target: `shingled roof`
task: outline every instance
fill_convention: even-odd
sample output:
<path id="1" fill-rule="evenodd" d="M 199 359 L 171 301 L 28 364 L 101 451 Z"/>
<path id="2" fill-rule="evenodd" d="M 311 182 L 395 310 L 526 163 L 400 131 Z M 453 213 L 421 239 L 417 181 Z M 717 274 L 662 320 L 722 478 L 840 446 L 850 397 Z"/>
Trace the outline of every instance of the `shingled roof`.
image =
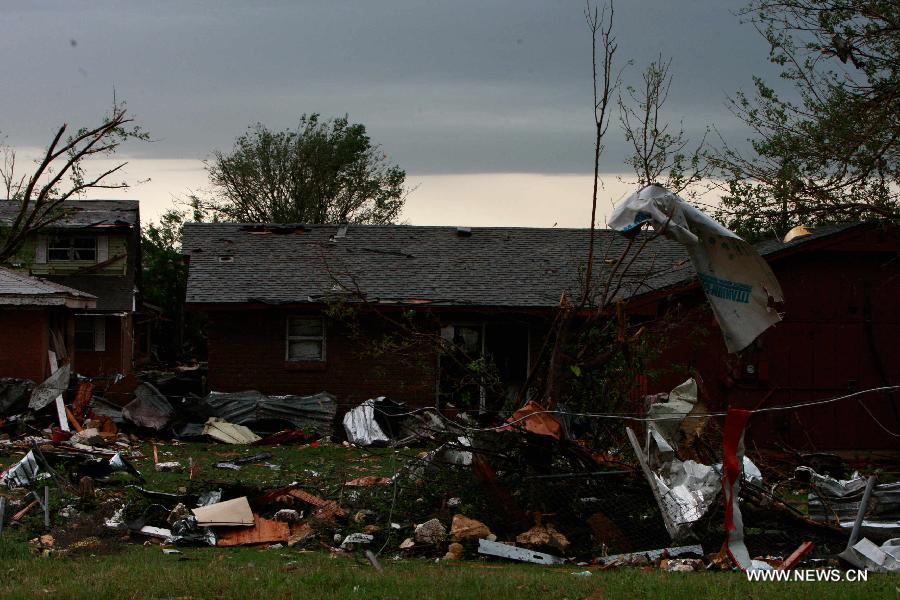
<path id="1" fill-rule="evenodd" d="M 344 232 L 338 225 L 247 225 L 231 223 L 187 223 L 183 231 L 183 253 L 190 257 L 187 302 L 191 304 L 277 304 L 316 303 L 349 290 L 358 290 L 369 302 L 447 306 L 499 307 L 548 307 L 557 305 L 564 291 L 572 297 L 579 295 L 579 269 L 586 256 L 589 237 L 586 229 L 555 229 L 495 227 L 469 228 L 393 225 L 350 225 Z M 681 245 L 659 237 L 648 244 L 629 269 L 630 276 L 622 294 L 635 293 L 648 275 L 665 273 L 687 259 Z M 630 242 L 615 231 L 597 230 L 595 270 L 602 275 L 612 268 Z"/>
<path id="2" fill-rule="evenodd" d="M 97 297 L 79 290 L 0 267 L 0 305 L 33 306 L 59 306 L 63 305 L 75 308 L 94 308 Z"/>
<path id="3" fill-rule="evenodd" d="M 62 204 L 63 211 L 59 219 L 50 224 L 50 228 L 132 228 L 139 225 L 139 202 L 135 200 L 88 200 L 67 200 Z M 8 224 L 14 221 L 20 210 L 20 204 L 15 201 L 0 199 L 0 223 Z"/>

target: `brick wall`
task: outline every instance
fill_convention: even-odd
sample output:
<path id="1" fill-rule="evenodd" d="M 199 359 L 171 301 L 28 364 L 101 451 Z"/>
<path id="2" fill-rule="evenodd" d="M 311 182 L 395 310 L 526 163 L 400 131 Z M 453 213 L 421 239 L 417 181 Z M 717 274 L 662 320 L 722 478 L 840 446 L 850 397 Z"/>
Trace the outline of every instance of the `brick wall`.
<path id="1" fill-rule="evenodd" d="M 426 347 L 399 355 L 390 352 L 373 358 L 370 353 L 380 337 L 380 322 L 375 316 L 361 323 L 361 331 L 355 335 L 346 324 L 326 319 L 326 362 L 293 363 L 286 361 L 286 317 L 297 312 L 271 310 L 213 311 L 209 313 L 208 333 L 209 389 L 217 391 L 237 391 L 253 389 L 272 394 L 295 394 L 306 395 L 324 391 L 334 394 L 340 403 L 352 406 L 368 398 L 384 395 L 410 404 L 423 406 L 434 404 L 436 383 L 436 357 L 433 351 Z"/>
<path id="2" fill-rule="evenodd" d="M 44 380 L 48 369 L 48 351 L 49 347 L 48 326 L 48 312 L 43 309 L 28 310 L 24 309 L 0 309 L 0 377 L 13 377 L 30 379 L 39 383 Z"/>
<path id="3" fill-rule="evenodd" d="M 900 315 L 896 310 L 900 289 L 900 268 L 894 254 L 858 253 L 838 248 L 831 252 L 803 253 L 772 265 L 785 294 L 784 320 L 764 332 L 754 345 L 738 354 L 727 354 L 720 331 L 709 313 L 705 321 L 683 323 L 681 329 L 670 334 L 670 346 L 654 367 L 658 369 L 678 365 L 697 371 L 706 383 L 702 392 L 708 409 L 720 410 L 729 406 L 745 408 L 800 404 L 900 382 L 900 363 L 897 359 L 896 341 L 900 334 Z M 778 446 L 817 450 L 896 448 L 896 443 L 855 399 L 798 410 L 757 415 L 752 420 L 747 442 L 766 447 Z M 886 427 L 896 432 L 900 410 L 900 394 L 871 394 L 861 398 L 866 408 Z M 687 373 L 670 374 L 652 382 L 648 392 L 666 392 L 687 377 Z M 697 290 L 684 298 L 687 302 L 706 303 Z M 696 336 L 700 329 L 708 330 L 704 340 Z"/>
<path id="4" fill-rule="evenodd" d="M 132 363 L 133 342 L 132 337 L 132 315 L 123 316 L 105 316 L 105 351 L 94 351 L 78 350 L 75 362 L 76 373 L 86 376 L 111 376 L 117 373 L 127 375 L 133 370 Z"/>

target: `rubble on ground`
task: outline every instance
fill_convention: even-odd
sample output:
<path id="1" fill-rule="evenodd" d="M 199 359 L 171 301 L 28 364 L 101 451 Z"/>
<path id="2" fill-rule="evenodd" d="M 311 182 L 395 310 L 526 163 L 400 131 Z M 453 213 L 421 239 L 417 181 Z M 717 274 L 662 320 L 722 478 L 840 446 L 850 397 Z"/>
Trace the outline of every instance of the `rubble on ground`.
<path id="1" fill-rule="evenodd" d="M 592 569 L 643 567 L 680 573 L 740 567 L 724 547 L 727 464 L 737 465 L 745 544 L 753 568 L 797 568 L 803 565 L 834 564 L 884 571 L 896 571 L 900 483 L 887 479 L 871 486 L 871 501 L 862 502 L 868 479 L 856 473 L 843 480 L 820 471 L 822 463 L 791 456 L 697 454 L 699 444 L 715 447 L 723 442 L 710 432 L 710 418 L 697 409 L 697 384 L 693 380 L 644 401 L 646 426 L 623 423 L 599 446 L 578 438 L 578 421 L 531 400 L 490 424 L 461 412 L 450 418 L 435 409 L 417 410 L 380 396 L 347 410 L 339 428 L 336 399 L 326 392 L 312 396 L 268 396 L 255 392 L 199 394 L 181 378 L 139 384 L 123 407 L 104 397 L 102 386 L 59 370 L 42 384 L 0 378 L 0 405 L 4 426 L 0 447 L 0 526 L 28 532 L 29 547 L 44 555 L 96 550 L 113 542 L 205 547 L 256 546 L 321 549 L 336 553 L 370 552 L 373 566 L 381 553 L 446 560 L 501 560 L 553 565 L 569 563 Z M 347 457 L 320 473 L 319 465 L 301 469 L 272 455 L 278 446 L 295 457 L 318 447 Z M 390 457 L 390 470 L 365 470 L 370 451 Z M 172 450 L 200 447 L 196 455 Z"/>

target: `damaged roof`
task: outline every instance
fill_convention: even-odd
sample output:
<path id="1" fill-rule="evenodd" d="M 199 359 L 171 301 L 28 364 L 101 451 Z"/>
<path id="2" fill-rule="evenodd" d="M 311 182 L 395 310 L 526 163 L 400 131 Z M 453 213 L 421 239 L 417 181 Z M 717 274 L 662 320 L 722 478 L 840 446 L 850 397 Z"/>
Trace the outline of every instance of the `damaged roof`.
<path id="1" fill-rule="evenodd" d="M 129 275 L 121 276 L 83 274 L 81 275 L 48 275 L 47 279 L 59 284 L 84 291 L 97 297 L 96 309 L 106 311 L 129 312 L 135 309 L 135 284 L 133 276 Z"/>
<path id="2" fill-rule="evenodd" d="M 248 225 L 233 223 L 187 223 L 183 230 L 183 252 L 191 259 L 186 302 L 194 304 L 280 304 L 313 303 L 357 289 L 369 302 L 450 306 L 539 307 L 557 306 L 564 291 L 571 297 L 579 295 L 579 268 L 587 254 L 589 238 L 587 229 L 381 225 Z M 628 269 L 631 276 L 620 295 L 638 292 L 641 279 L 669 271 L 687 257 L 681 245 L 663 238 L 655 238 Z M 630 240 L 610 230 L 595 231 L 595 270 L 602 273 L 614 267 Z"/>
<path id="3" fill-rule="evenodd" d="M 72 308 L 94 308 L 96 301 L 96 297 L 76 289 L 0 267 L 0 305 L 33 306 L 68 306 Z"/>
<path id="4" fill-rule="evenodd" d="M 812 242 L 854 230 L 870 227 L 877 225 L 871 221 L 862 223 L 850 223 L 825 225 L 811 229 L 812 233 L 801 237 L 797 237 L 786 243 L 780 239 L 773 237 L 758 242 L 753 246 L 761 256 L 771 263 L 781 252 L 803 246 Z M 695 271 L 686 254 L 684 259 L 670 269 L 656 274 L 645 282 L 645 288 L 638 293 L 657 291 L 687 283 L 692 280 L 696 283 Z"/>
<path id="5" fill-rule="evenodd" d="M 139 225 L 139 200 L 80 200 L 66 200 L 63 204 L 63 213 L 60 218 L 48 227 L 57 228 L 132 228 Z M 11 224 L 20 212 L 20 204 L 15 201 L 0 199 L 0 224 Z"/>

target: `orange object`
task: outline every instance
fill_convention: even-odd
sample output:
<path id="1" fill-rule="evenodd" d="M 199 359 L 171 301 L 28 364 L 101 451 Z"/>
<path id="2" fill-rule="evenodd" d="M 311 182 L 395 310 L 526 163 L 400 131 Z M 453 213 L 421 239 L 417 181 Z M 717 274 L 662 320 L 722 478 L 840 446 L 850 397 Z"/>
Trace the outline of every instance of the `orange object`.
<path id="1" fill-rule="evenodd" d="M 81 426 L 72 412 L 68 407 L 65 407 L 65 411 L 69 421 L 74 429 L 78 432 L 83 432 L 83 427 Z"/>
<path id="2" fill-rule="evenodd" d="M 516 429 L 523 430 L 540 435 L 545 435 L 553 438 L 557 440 L 561 439 L 562 433 L 562 426 L 558 419 L 554 416 L 546 411 L 541 405 L 534 401 L 530 401 L 514 413 L 506 422 L 510 424 L 499 429 L 501 431 Z"/>
<path id="3" fill-rule="evenodd" d="M 223 547 L 283 542 L 288 542 L 291 535 L 290 525 L 286 523 L 270 520 L 254 515 L 254 523 L 253 527 L 237 528 L 230 528 L 217 530 L 217 546 Z"/>
<path id="4" fill-rule="evenodd" d="M 389 477 L 379 476 L 364 476 L 348 481 L 343 485 L 353 487 L 364 487 L 374 485 L 384 485 L 391 484 L 393 480 Z"/>
<path id="5" fill-rule="evenodd" d="M 810 552 L 816 547 L 813 541 L 805 541 L 775 570 L 784 570 L 791 569 Z"/>
<path id="6" fill-rule="evenodd" d="M 38 500 L 34 500 L 22 509 L 16 513 L 11 517 L 10 522 L 17 522 L 23 517 L 35 506 L 39 504 Z"/>
<path id="7" fill-rule="evenodd" d="M 79 383 L 72 405 L 74 413 L 79 416 L 83 416 L 92 396 L 94 388 L 94 384 L 89 381 L 83 381 Z"/>

